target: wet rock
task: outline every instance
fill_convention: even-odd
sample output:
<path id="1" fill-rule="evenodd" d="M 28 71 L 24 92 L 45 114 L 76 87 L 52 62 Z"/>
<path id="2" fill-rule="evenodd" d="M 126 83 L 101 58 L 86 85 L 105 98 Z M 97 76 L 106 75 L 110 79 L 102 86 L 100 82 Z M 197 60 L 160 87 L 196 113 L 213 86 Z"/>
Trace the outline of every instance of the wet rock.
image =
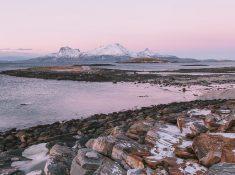
<path id="1" fill-rule="evenodd" d="M 108 158 L 105 158 L 103 161 L 102 165 L 99 168 L 94 174 L 95 175 L 112 175 L 110 174 L 119 175 L 126 175 L 127 171 L 126 173 L 126 170 L 123 169 L 122 166 L 121 166 L 116 162 Z"/>
<path id="2" fill-rule="evenodd" d="M 86 148 L 84 148 L 79 150 L 76 157 L 74 158 L 71 166 L 70 175 L 82 175 L 93 174 L 101 165 L 103 161 L 103 156 L 97 152 L 95 153 L 97 154 L 94 159 L 94 156 L 90 157 L 87 157 L 87 154 L 91 152 L 94 154 L 94 151 L 90 149 Z"/>
<path id="3" fill-rule="evenodd" d="M 229 163 L 219 163 L 217 164 L 216 164 L 210 167 L 209 170 L 208 175 L 234 175 L 235 173 L 235 164 Z"/>
<path id="4" fill-rule="evenodd" d="M 58 144 L 54 145 L 50 151 L 49 155 L 49 159 L 47 160 L 46 165 L 44 169 L 45 174 L 48 175 L 64 175 L 69 174 L 72 161 L 75 155 L 75 153 L 69 148 L 65 146 L 57 145 Z"/>

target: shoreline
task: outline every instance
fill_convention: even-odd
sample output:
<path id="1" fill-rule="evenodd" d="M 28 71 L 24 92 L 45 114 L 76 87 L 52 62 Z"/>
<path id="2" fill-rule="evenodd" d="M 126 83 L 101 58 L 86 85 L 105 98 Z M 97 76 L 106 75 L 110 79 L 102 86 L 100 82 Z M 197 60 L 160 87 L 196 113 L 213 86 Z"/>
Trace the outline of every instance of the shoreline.
<path id="1" fill-rule="evenodd" d="M 120 123 L 114 123 L 117 121 L 122 122 L 122 120 L 126 122 L 126 120 L 132 120 L 134 121 L 142 117 L 137 114 L 142 113 L 148 111 L 148 110 L 153 111 L 152 115 L 158 115 L 162 113 L 154 110 L 160 110 L 169 109 L 183 111 L 192 108 L 200 108 L 207 104 L 213 105 L 214 104 L 219 104 L 223 103 L 227 101 L 233 101 L 233 99 L 229 100 L 229 99 L 214 99 L 212 100 L 197 100 L 185 102 L 175 102 L 167 104 L 151 105 L 153 106 L 143 107 L 139 109 L 131 110 L 120 111 L 107 114 L 95 114 L 88 117 L 84 119 L 74 119 L 66 121 L 57 122 L 51 123 L 53 124 L 38 125 L 22 129 L 18 129 L 14 128 L 4 131 L 0 132 L 0 144 L 6 138 L 10 135 L 15 135 L 22 132 L 34 132 L 38 130 L 42 132 L 44 130 L 52 130 L 64 126 L 62 125 L 67 125 L 73 129 L 74 124 L 75 126 L 76 124 L 79 129 L 81 125 L 84 125 L 81 131 L 86 132 L 87 128 L 92 128 L 93 125 L 97 124 L 95 127 L 100 128 L 98 127 L 103 127 L 102 124 L 98 124 L 97 122 L 98 121 L 106 122 L 110 122 L 114 125 L 120 125 Z M 52 136 L 48 138 L 43 137 L 39 137 L 37 141 L 30 139 L 28 144 L 25 143 L 21 145 L 20 137 L 15 141 L 13 148 L 23 148 L 35 144 L 46 141 L 55 139 L 66 136 L 72 135 L 76 135 L 76 132 L 72 132 L 68 134 L 64 135 L 59 132 Z M 94 136 L 99 136 L 102 132 L 98 130 L 98 133 L 94 133 L 93 132 Z M 130 118 L 126 115 L 132 114 L 133 116 L 139 116 L 134 118 Z M 177 109 L 181 107 L 183 109 Z M 8 146 L 3 148 L 9 148 Z M 50 133 L 47 134 L 50 136 Z"/>
<path id="2" fill-rule="evenodd" d="M 140 140 L 143 136 L 136 136 L 134 133 L 129 131 L 133 126 L 142 121 L 146 124 L 150 121 L 154 121 L 156 124 L 165 123 L 167 126 L 176 125 L 178 117 L 189 114 L 189 111 L 195 111 L 195 115 L 208 115 L 208 110 L 217 115 L 224 111 L 224 114 L 233 110 L 235 103 L 235 99 L 231 100 L 196 100 L 196 101 L 173 103 L 148 107 L 144 107 L 140 109 L 117 112 L 106 114 L 97 114 L 85 119 L 70 120 L 63 122 L 56 122 L 52 124 L 42 125 L 19 130 L 14 129 L 4 132 L 0 132 L 0 171 L 12 171 L 19 172 L 20 169 L 11 166 L 15 160 L 21 161 L 26 159 L 20 155 L 24 149 L 42 143 L 50 150 L 59 145 L 65 146 L 70 149 L 79 142 L 80 145 L 77 151 L 90 148 L 88 143 L 99 138 L 109 138 L 115 130 L 115 132 L 122 132 L 114 129 L 122 127 L 126 134 L 125 139 L 128 145 L 133 142 L 132 139 L 137 140 L 138 144 L 145 145 L 148 144 Z M 151 166 L 152 163 L 146 160 L 147 166 Z M 119 136 L 113 136 L 114 138 L 120 140 Z M 67 168 L 72 169 L 71 162 Z M 143 126 L 138 129 L 144 129 L 148 126 Z M 94 151 L 97 149 L 91 146 L 91 147 Z M 148 150 L 151 148 L 147 145 Z M 136 165 L 131 166 L 133 169 Z M 130 160 L 134 162 L 138 160 Z M 52 156 L 49 152 L 49 157 Z M 60 167 L 60 164 L 56 165 Z"/>
<path id="3" fill-rule="evenodd" d="M 179 86 L 202 85 L 209 85 L 215 83 L 221 84 L 230 83 L 235 83 L 235 74 L 231 74 L 231 72 L 235 72 L 235 67 L 217 68 L 212 68 L 190 69 L 192 70 L 185 69 L 181 69 L 174 71 L 161 71 L 155 72 L 151 71 L 146 73 L 142 71 L 121 70 L 115 69 L 111 69 L 101 68 L 94 66 L 79 66 L 66 66 L 44 67 L 37 67 L 25 69 L 8 70 L 0 72 L 2 74 L 19 77 L 34 78 L 44 79 L 65 80 L 79 81 L 92 82 L 111 82 L 115 83 L 120 82 L 127 82 L 148 83 L 161 85 L 168 86 Z M 211 73 L 207 75 L 189 75 L 194 72 Z M 212 74 L 216 72 L 220 72 L 222 74 Z M 171 74 L 161 74 L 161 72 L 169 73 Z M 178 74 L 176 73 L 190 73 L 188 74 Z"/>
<path id="4" fill-rule="evenodd" d="M 195 85 L 203 85 L 205 92 L 201 89 L 196 89 L 197 93 L 208 92 L 204 97 L 206 98 L 215 96 L 220 99 L 212 99 L 211 100 L 201 99 L 191 101 L 154 105 L 138 109 L 128 110 L 106 114 L 95 114 L 89 117 L 82 119 L 76 119 L 35 126 L 23 129 L 11 129 L 0 133 L 0 174 L 15 174 L 23 175 L 36 171 L 41 175 L 57 175 L 58 170 L 63 174 L 68 175 L 102 173 L 111 174 L 116 171 L 121 175 L 127 174 L 129 175 L 146 174 L 147 172 L 168 174 L 197 174 L 206 175 L 210 172 L 214 173 L 214 166 L 223 163 L 235 163 L 234 158 L 230 156 L 235 148 L 235 121 L 234 117 L 235 101 L 235 92 L 234 88 L 235 76 L 225 74 L 232 69 L 223 70 L 222 76 L 215 75 L 202 76 L 182 75 L 171 75 L 165 76 L 153 74 L 138 74 L 137 71 L 128 71 L 108 69 L 104 69 L 86 66 L 59 66 L 55 67 L 44 67 L 5 71 L 1 73 L 13 76 L 35 78 L 62 80 L 84 81 L 97 82 L 132 82 L 156 84 L 160 86 L 173 86 L 180 87 L 182 92 L 190 91 L 189 87 Z M 214 83 L 224 84 L 220 87 L 213 88 Z M 235 169 L 235 166 L 226 164 L 222 171 L 228 166 Z M 224 98 L 230 97 L 234 99 L 221 99 L 221 95 Z M 231 89 L 226 86 L 226 83 L 230 83 Z M 218 95 L 218 90 L 222 90 L 220 95 Z M 218 149 L 217 144 L 223 145 Z M 95 168 L 92 166 L 95 161 Z M 204 152 L 205 147 L 207 152 Z"/>

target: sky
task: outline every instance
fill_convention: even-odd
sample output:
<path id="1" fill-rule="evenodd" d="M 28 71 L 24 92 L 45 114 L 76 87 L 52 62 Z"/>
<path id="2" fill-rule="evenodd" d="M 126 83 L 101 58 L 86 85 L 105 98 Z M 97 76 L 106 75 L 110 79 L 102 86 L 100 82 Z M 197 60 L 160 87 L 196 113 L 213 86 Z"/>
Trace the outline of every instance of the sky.
<path id="1" fill-rule="evenodd" d="M 57 51 L 61 46 L 68 46 L 85 51 L 104 45 L 112 43 L 119 43 L 130 49 L 135 51 L 147 48 L 163 54 L 170 54 L 182 57 L 187 57 L 205 59 L 209 58 L 226 59 L 235 59 L 235 0 L 0 0 L 0 52 L 18 52 L 44 54 Z"/>

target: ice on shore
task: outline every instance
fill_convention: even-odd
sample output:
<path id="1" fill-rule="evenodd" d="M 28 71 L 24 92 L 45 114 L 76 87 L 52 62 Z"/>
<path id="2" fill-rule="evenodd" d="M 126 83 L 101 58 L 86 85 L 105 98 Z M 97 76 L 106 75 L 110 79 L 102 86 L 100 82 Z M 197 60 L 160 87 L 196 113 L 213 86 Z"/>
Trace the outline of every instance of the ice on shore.
<path id="1" fill-rule="evenodd" d="M 39 144 L 31 146 L 23 151 L 22 156 L 30 160 L 22 161 L 17 161 L 13 162 L 11 166 L 19 168 L 20 170 L 25 172 L 26 173 L 38 172 L 36 171 L 41 170 L 44 168 L 46 161 L 48 158 L 47 154 L 49 150 L 46 147 L 46 143 L 43 143 Z"/>
<path id="2" fill-rule="evenodd" d="M 201 116 L 201 115 L 205 116 L 211 114 L 211 110 L 205 109 L 193 109 L 189 111 L 188 110 L 188 114 L 191 116 Z"/>

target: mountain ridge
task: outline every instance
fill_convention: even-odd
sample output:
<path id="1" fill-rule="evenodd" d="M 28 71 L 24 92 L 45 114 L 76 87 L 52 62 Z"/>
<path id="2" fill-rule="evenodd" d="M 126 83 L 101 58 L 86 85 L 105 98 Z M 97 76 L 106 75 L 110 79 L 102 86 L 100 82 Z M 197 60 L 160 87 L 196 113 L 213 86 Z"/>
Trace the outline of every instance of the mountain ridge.
<path id="1" fill-rule="evenodd" d="M 101 46 L 92 50 L 88 51 L 84 51 L 84 52 L 79 49 L 74 49 L 70 47 L 66 46 L 65 47 L 61 47 L 57 53 L 54 53 L 39 57 L 30 59 L 31 60 L 26 60 L 26 62 L 41 62 L 62 63 L 67 62 L 71 63 L 84 62 L 117 62 L 126 61 L 138 58 L 149 58 L 158 59 L 166 62 L 177 63 L 188 63 L 199 62 L 202 60 L 199 60 L 191 58 L 182 58 L 172 55 L 162 55 L 147 48 L 142 51 L 137 51 L 137 52 L 129 50 L 120 44 L 118 43 L 113 43 L 115 44 L 110 44 L 105 46 Z"/>

